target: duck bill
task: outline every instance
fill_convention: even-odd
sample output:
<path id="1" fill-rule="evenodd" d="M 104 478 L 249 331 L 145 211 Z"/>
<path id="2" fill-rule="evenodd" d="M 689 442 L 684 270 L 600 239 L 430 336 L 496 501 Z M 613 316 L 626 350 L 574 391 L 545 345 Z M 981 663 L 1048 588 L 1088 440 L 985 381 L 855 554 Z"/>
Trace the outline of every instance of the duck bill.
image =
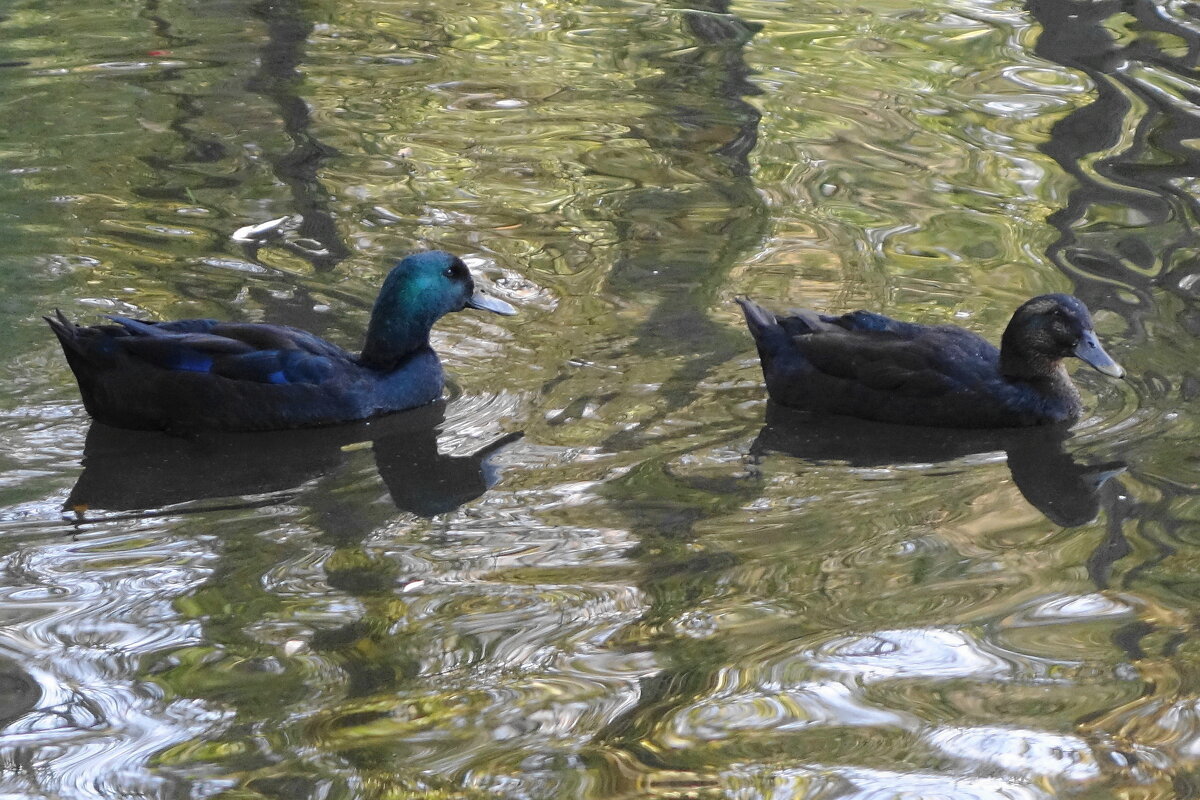
<path id="1" fill-rule="evenodd" d="M 466 303 L 467 307 L 483 310 L 506 316 L 516 315 L 517 311 L 513 306 L 501 300 L 476 292 L 470 297 Z"/>
<path id="2" fill-rule="evenodd" d="M 1094 331 L 1086 331 L 1074 350 L 1073 354 L 1103 374 L 1117 378 L 1124 378 L 1125 370 L 1106 353 L 1095 336 Z"/>

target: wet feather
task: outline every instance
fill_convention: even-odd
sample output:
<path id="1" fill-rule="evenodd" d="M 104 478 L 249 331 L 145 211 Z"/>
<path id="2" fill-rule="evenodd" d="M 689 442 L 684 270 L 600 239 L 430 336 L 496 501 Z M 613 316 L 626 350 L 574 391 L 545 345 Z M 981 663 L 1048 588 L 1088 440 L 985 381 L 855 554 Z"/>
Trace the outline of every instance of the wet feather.
<path id="1" fill-rule="evenodd" d="M 1061 361 L 1068 356 L 1080 357 L 1101 371 L 1119 378 L 1124 372 L 1099 346 L 1087 308 L 1075 297 L 1058 294 L 1033 298 L 1018 309 L 1005 332 L 1001 350 L 974 333 L 956 326 L 927 326 L 895 320 L 875 312 L 855 311 L 835 317 L 804 309 L 777 316 L 748 299 L 738 299 L 759 352 L 771 399 L 790 407 L 904 424 L 975 428 L 1021 427 L 1077 419 L 1082 409 L 1079 396 Z"/>
<path id="2" fill-rule="evenodd" d="M 120 427 L 147 429 L 271 430 L 331 424 L 419 406 L 440 398 L 444 380 L 441 365 L 429 342 L 430 327 L 444 314 L 470 307 L 515 314 L 507 303 L 477 295 L 465 263 L 448 253 L 434 250 L 405 258 L 389 273 L 374 308 L 363 357 L 305 331 L 282 325 L 240 323 L 201 319 L 155 322 L 110 315 L 111 324 L 80 327 L 59 311 L 46 319 L 59 340 L 78 383 L 86 409 L 95 419 Z"/>

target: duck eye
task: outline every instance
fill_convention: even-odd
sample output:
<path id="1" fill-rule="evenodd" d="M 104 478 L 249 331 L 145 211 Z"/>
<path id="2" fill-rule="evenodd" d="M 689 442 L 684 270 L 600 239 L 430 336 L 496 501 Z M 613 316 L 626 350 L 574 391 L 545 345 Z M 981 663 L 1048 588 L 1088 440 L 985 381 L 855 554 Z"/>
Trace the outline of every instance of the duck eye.
<path id="1" fill-rule="evenodd" d="M 1055 308 L 1051 314 L 1051 321 L 1056 327 L 1065 328 L 1070 327 L 1072 320 L 1070 316 L 1061 308 Z"/>
<path id="2" fill-rule="evenodd" d="M 456 259 L 452 264 L 445 269 L 443 273 L 445 277 L 453 279 L 461 279 L 465 278 L 469 275 L 469 271 L 464 263 L 460 260 Z"/>

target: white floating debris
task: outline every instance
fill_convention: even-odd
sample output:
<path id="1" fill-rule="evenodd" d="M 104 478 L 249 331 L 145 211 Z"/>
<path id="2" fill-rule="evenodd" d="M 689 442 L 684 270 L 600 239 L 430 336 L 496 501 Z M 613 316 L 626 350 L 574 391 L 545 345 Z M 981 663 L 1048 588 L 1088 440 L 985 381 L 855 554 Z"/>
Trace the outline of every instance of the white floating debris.
<path id="1" fill-rule="evenodd" d="M 293 248 L 311 256 L 320 257 L 329 255 L 329 250 L 318 241 L 308 238 L 300 238 L 290 242 Z"/>
<path id="2" fill-rule="evenodd" d="M 239 228 L 232 234 L 231 239 L 237 242 L 252 242 L 264 239 L 285 223 L 290 220 L 290 215 L 260 223 Z"/>
<path id="3" fill-rule="evenodd" d="M 300 639 L 291 639 L 284 643 L 283 648 L 284 655 L 289 657 L 294 655 L 307 649 L 307 642 Z"/>

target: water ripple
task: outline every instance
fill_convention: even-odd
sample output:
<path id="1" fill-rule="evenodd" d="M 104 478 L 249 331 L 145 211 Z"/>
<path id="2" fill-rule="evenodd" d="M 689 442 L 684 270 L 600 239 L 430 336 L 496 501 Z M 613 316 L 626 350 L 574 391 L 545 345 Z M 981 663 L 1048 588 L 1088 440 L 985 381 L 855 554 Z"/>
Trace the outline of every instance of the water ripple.
<path id="1" fill-rule="evenodd" d="M 884 727 L 913 730 L 920 726 L 912 715 L 873 706 L 865 702 L 854 689 L 840 682 L 812 682 L 771 692 L 769 684 L 757 692 L 732 692 L 709 697 L 702 702 L 676 712 L 669 730 L 660 739 L 662 746 L 685 749 L 692 741 L 710 742 L 737 736 L 795 731 L 813 727 Z M 721 678 L 722 682 L 742 683 L 736 677 L 727 675 Z"/>
<path id="2" fill-rule="evenodd" d="M 993 727 L 971 728 L 954 728 L 941 729 L 930 733 L 925 737 L 933 746 L 952 756 L 982 767 L 990 767 L 1008 773 L 1015 779 L 1022 779 L 1030 775 L 1045 776 L 1068 782 L 1084 783 L 1100 778 L 1101 770 L 1089 745 L 1079 737 L 1039 731 L 1005 729 Z"/>
<path id="3" fill-rule="evenodd" d="M 0 590 L 0 601 L 21 624 L 0 635 L 0 650 L 28 667 L 43 693 L 37 707 L 7 727 L 0 749 L 0 759 L 26 764 L 42 789 L 74 797 L 104 797 L 118 785 L 127 791 L 137 791 L 126 777 L 135 765 L 146 765 L 167 744 L 186 740 L 198 729 L 213 729 L 223 721 L 224 713 L 188 698 L 170 698 L 152 684 L 130 680 L 129 673 L 145 656 L 199 642 L 202 638 L 198 625 L 181 623 L 171 602 L 206 577 L 207 549 L 187 539 L 169 542 L 135 533 L 83 537 L 74 542 L 47 542 L 22 549 L 0 560 L 0 572 L 11 578 Z M 143 771 L 137 780 L 146 792 L 162 791 L 171 781 L 170 775 L 151 776 Z"/>
<path id="4" fill-rule="evenodd" d="M 868 635 L 839 637 L 819 645 L 806 659 L 823 670 L 852 677 L 864 682 L 919 677 L 942 679 L 961 677 L 998 678 L 1013 676 L 1014 668 L 1011 663 L 982 647 L 976 639 L 960 631 L 940 629 L 918 629 L 912 630 L 877 631 Z"/>
<path id="5" fill-rule="evenodd" d="M 0 108 L 7 110 L 0 195 L 3 359 L 0 465 L 0 792 L 26 797 L 465 797 L 1008 798 L 1193 794 L 1198 732 L 1192 569 L 1197 537 L 1195 238 L 1195 23 L 1185 3 L 972 2 L 786 3 L 412 4 L 365 0 L 327 10 L 297 3 L 86 5 L 19 1 L 0 18 Z M 744 293 L 833 311 L 865 306 L 918 322 L 962 324 L 996 341 L 1016 304 L 1035 293 L 1069 290 L 1083 295 L 1129 382 L 1074 371 L 1089 412 L 1063 444 L 1067 460 L 1125 472 L 1085 491 L 1076 514 L 1039 513 L 1009 449 L 990 445 L 952 457 L 865 461 L 755 445 L 764 415 L 761 371 L 731 297 Z M 381 277 L 397 255 L 431 246 L 460 252 L 486 289 L 522 308 L 516 319 L 449 314 L 433 337 L 453 379 L 439 434 L 418 437 L 377 420 L 326 447 L 291 431 L 277 451 L 260 438 L 207 460 L 190 439 L 137 452 L 133 433 L 111 441 L 124 460 L 99 459 L 72 378 L 37 313 L 212 317 L 294 324 L 351 347 L 360 339 Z M 84 473 L 125 479 L 113 514 L 60 515 Z M 237 228 L 281 218 L 273 236 L 233 242 Z"/>
<path id="6" fill-rule="evenodd" d="M 971 778 L 958 775 L 911 771 L 904 772 L 814 765 L 777 771 L 738 771 L 726 773 L 722 777 L 731 797 L 740 800 L 759 798 L 766 800 L 816 800 L 827 797 L 845 798 L 849 800 L 896 800 L 916 796 L 924 800 L 1045 800 L 1053 795 L 1020 780 L 1006 781 L 994 778 Z"/>

